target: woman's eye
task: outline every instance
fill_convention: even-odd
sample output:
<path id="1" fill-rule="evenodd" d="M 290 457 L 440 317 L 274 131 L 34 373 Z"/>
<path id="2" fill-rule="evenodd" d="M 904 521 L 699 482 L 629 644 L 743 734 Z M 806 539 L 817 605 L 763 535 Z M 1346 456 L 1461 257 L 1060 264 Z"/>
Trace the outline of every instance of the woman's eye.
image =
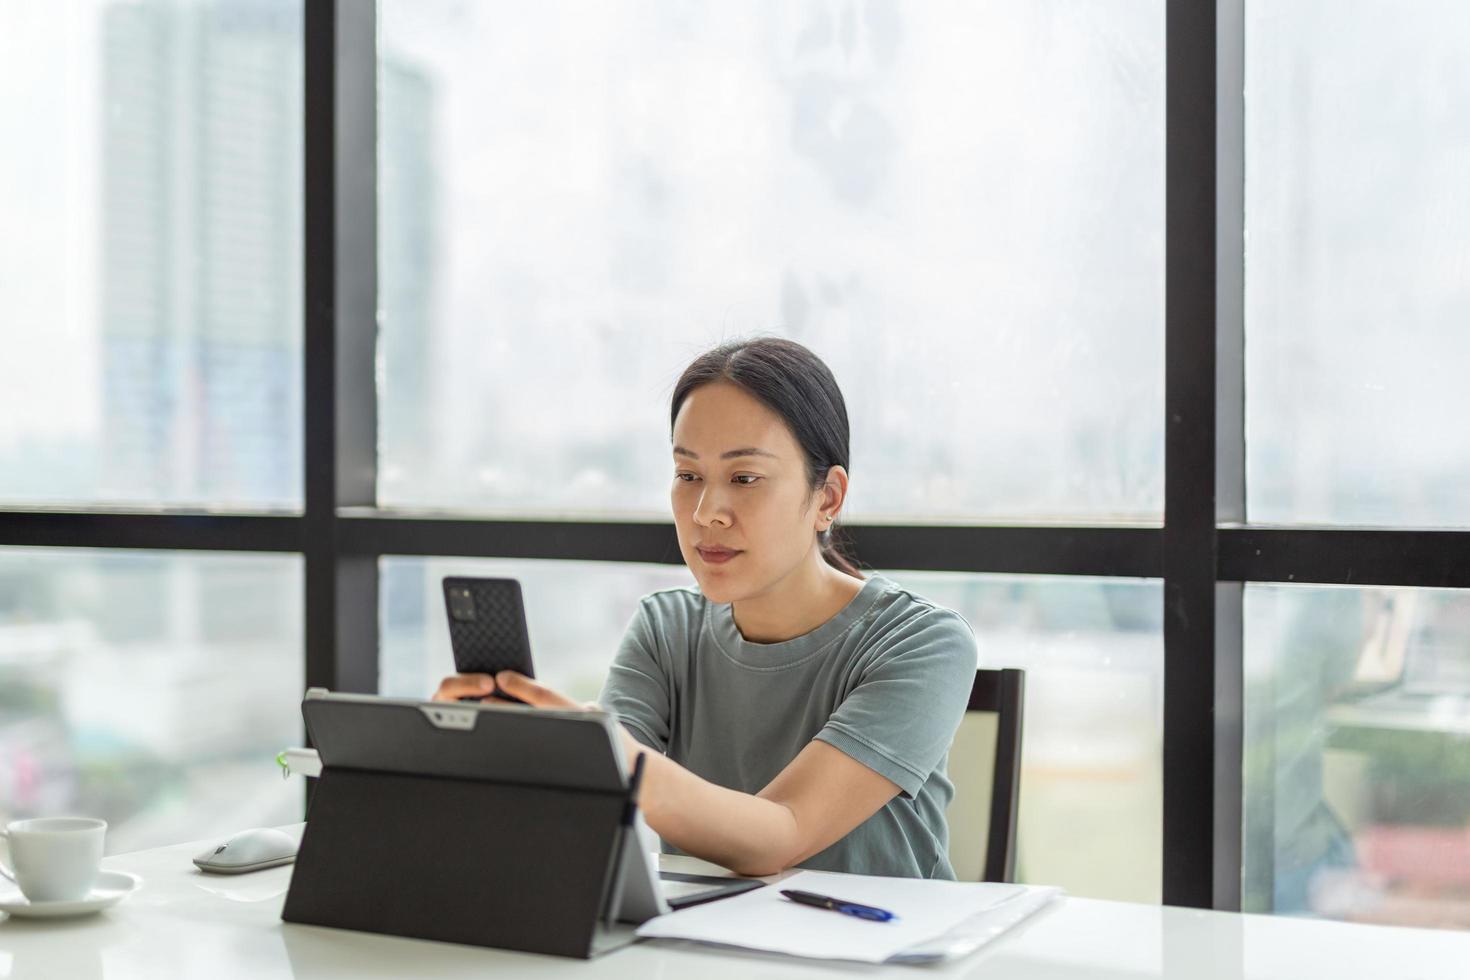
<path id="1" fill-rule="evenodd" d="M 763 479 L 763 476 L 748 474 L 739 474 L 731 478 L 740 485 L 745 486 L 750 486 Z M 697 475 L 686 472 L 676 472 L 674 476 L 675 480 L 679 482 L 691 483 L 698 479 Z"/>

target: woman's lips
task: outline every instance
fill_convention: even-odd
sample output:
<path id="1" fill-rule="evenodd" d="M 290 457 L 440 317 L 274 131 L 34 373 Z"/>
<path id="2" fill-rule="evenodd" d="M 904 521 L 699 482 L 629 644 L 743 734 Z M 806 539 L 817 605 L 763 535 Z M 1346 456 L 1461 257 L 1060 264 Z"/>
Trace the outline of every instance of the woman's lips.
<path id="1" fill-rule="evenodd" d="M 702 548 L 696 548 L 697 552 L 704 561 L 711 564 L 722 564 L 743 553 L 740 551 L 720 551 L 706 550 Z"/>

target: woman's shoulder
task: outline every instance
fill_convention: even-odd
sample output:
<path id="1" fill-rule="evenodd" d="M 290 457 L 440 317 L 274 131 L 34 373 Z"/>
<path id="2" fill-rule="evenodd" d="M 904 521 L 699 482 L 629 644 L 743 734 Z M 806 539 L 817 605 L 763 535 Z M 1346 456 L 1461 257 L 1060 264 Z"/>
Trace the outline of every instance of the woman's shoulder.
<path id="1" fill-rule="evenodd" d="M 691 650 L 701 632 L 707 603 L 706 598 L 696 586 L 682 586 L 655 590 L 640 597 L 623 642 L 629 650 L 640 650 L 668 666 L 687 661 Z"/>
<path id="2" fill-rule="evenodd" d="M 645 594 L 639 600 L 641 605 L 662 608 L 696 608 L 702 606 L 707 600 L 696 584 L 659 589 Z"/>
<path id="3" fill-rule="evenodd" d="M 973 628 L 960 613 L 891 579 L 875 575 L 880 581 L 881 590 L 868 614 L 864 631 L 864 645 L 878 648 L 912 650 L 940 648 L 954 650 L 972 658 L 975 654 L 976 638 Z"/>
<path id="4" fill-rule="evenodd" d="M 647 593 L 640 598 L 638 608 L 641 615 L 655 628 L 664 629 L 675 626 L 690 626 L 699 622 L 704 614 L 707 599 L 695 584 L 661 589 Z"/>
<path id="5" fill-rule="evenodd" d="M 920 629 L 953 630 L 958 628 L 973 636 L 973 630 L 967 620 L 959 613 L 885 576 L 874 573 L 873 578 L 878 580 L 880 590 L 871 610 L 869 619 L 885 625 L 904 624 Z"/>

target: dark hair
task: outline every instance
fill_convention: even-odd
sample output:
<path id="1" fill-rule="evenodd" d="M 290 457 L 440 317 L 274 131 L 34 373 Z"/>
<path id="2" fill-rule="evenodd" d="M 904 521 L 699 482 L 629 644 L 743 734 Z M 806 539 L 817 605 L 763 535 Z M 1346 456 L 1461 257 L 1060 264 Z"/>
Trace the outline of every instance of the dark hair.
<path id="1" fill-rule="evenodd" d="M 674 387 L 670 415 L 671 433 L 682 404 L 695 388 L 718 381 L 731 382 L 760 401 L 783 419 L 804 452 L 810 489 L 814 491 L 823 487 L 829 467 L 836 465 L 849 469 L 849 425 L 844 399 L 832 374 L 824 362 L 805 346 L 783 338 L 762 337 L 725 343 L 699 356 L 685 369 Z M 863 577 L 833 527 L 818 533 L 822 554 L 830 565 L 859 579 Z"/>

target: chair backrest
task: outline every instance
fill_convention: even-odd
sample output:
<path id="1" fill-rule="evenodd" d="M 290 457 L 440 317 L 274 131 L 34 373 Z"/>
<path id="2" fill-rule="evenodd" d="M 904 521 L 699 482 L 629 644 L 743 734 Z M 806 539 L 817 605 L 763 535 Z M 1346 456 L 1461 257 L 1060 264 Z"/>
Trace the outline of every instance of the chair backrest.
<path id="1" fill-rule="evenodd" d="M 948 774 L 955 787 L 955 796 L 948 809 L 951 862 L 959 879 L 1007 882 L 1014 880 L 1023 716 L 1024 671 L 1017 669 L 977 670 L 967 710 L 949 753 Z"/>

